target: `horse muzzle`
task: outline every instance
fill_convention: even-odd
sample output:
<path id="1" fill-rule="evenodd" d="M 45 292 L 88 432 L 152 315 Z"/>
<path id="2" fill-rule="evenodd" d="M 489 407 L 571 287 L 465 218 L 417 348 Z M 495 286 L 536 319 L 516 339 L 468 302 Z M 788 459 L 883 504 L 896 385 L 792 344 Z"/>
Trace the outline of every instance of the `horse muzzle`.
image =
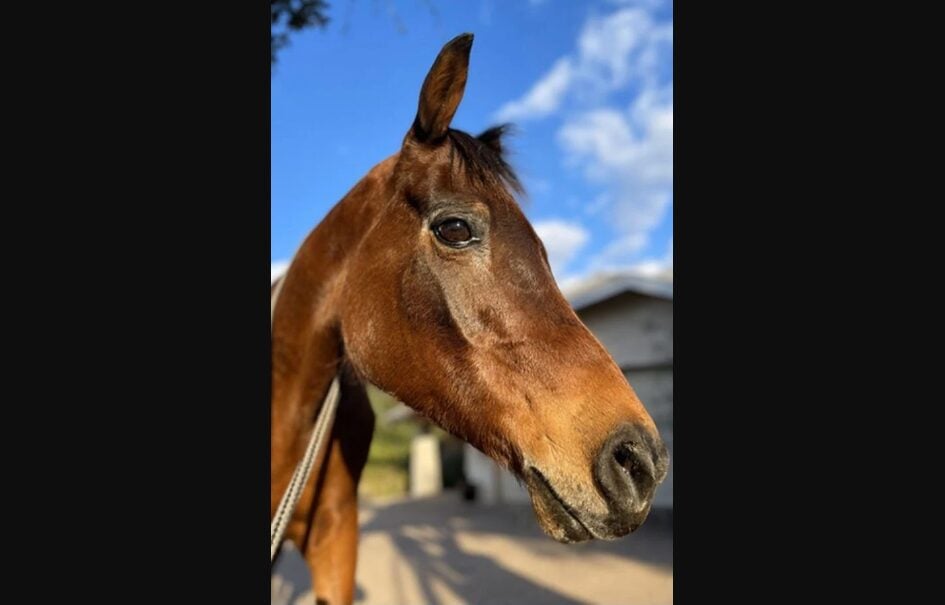
<path id="1" fill-rule="evenodd" d="M 593 462 L 592 473 L 597 493 L 606 505 L 607 513 L 602 515 L 583 509 L 577 502 L 586 498 L 570 497 L 568 493 L 558 490 L 542 471 L 533 465 L 527 469 L 524 478 L 531 494 L 533 506 L 543 530 L 554 539 L 565 543 L 585 541 L 593 538 L 614 539 L 635 531 L 647 518 L 657 486 L 666 478 L 669 462 L 667 448 L 660 438 L 648 429 L 634 424 L 624 424 L 613 431 L 603 444 Z"/>

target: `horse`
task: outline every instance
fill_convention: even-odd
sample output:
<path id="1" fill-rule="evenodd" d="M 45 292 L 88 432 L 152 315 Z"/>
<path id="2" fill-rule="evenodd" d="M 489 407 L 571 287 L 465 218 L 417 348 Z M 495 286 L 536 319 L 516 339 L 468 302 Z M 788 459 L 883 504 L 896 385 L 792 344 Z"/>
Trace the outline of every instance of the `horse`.
<path id="1" fill-rule="evenodd" d="M 271 363 L 271 516 L 275 510 L 305 449 L 322 400 L 336 374 L 342 385 L 333 429 L 285 532 L 306 559 L 319 603 L 352 603 L 358 538 L 357 489 L 375 426 L 364 384 L 371 382 L 446 430 L 469 443 L 515 474 L 526 485 L 538 523 L 549 537 L 564 543 L 621 537 L 637 529 L 647 517 L 656 487 L 666 477 L 669 455 L 653 421 L 616 363 L 574 312 L 556 285 L 544 247 L 514 198 L 525 191 L 506 157 L 503 139 L 508 125 L 495 126 L 476 136 L 450 127 L 465 91 L 473 34 L 463 34 L 449 41 L 438 54 L 421 87 L 417 113 L 397 152 L 377 164 L 339 201 L 305 239 L 282 277 L 272 285 Z"/>

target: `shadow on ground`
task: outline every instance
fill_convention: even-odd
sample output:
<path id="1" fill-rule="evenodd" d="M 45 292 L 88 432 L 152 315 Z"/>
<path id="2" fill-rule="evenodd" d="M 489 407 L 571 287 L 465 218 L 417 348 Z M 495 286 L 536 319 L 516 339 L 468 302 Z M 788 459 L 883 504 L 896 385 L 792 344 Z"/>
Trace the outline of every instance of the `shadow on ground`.
<path id="1" fill-rule="evenodd" d="M 537 525 L 530 505 L 504 505 L 487 506 L 463 502 L 456 494 L 448 493 L 436 497 L 383 504 L 362 503 L 357 604 L 450 605 L 461 603 L 492 604 L 505 603 L 555 605 L 626 602 L 659 604 L 672 602 L 673 520 L 671 511 L 654 511 L 644 525 L 633 535 L 611 542 L 595 541 L 570 545 L 560 544 L 546 537 Z M 307 605 L 312 603 L 307 567 L 293 548 L 279 556 L 273 580 L 273 605 Z"/>

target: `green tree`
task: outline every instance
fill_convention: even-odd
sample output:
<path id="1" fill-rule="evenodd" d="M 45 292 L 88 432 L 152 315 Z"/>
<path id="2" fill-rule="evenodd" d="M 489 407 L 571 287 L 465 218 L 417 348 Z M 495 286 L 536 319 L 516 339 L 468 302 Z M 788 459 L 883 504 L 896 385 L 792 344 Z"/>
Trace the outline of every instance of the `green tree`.
<path id="1" fill-rule="evenodd" d="M 329 5 L 323 0 L 271 0 L 271 64 L 275 64 L 277 51 L 284 47 L 288 42 L 288 32 L 296 32 L 311 26 L 324 27 L 328 22 L 327 10 Z"/>

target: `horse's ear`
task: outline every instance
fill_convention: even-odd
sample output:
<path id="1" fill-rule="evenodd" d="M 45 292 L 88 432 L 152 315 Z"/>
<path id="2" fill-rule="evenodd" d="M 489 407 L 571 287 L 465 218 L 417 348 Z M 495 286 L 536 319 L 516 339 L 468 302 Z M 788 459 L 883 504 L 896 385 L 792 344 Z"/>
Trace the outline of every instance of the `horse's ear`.
<path id="1" fill-rule="evenodd" d="M 432 143 L 438 141 L 444 137 L 462 99 L 467 79 L 469 57 L 473 40 L 473 34 L 467 33 L 456 37 L 446 44 L 440 52 L 425 79 L 421 90 L 418 111 L 412 130 L 413 137 L 418 141 Z"/>

